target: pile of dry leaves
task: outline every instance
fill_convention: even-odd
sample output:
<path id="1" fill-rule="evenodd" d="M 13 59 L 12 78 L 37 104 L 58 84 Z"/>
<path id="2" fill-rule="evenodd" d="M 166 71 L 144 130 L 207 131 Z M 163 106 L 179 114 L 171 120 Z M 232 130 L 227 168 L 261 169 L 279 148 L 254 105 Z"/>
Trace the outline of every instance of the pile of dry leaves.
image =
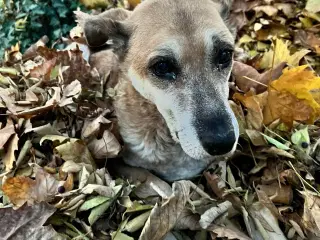
<path id="1" fill-rule="evenodd" d="M 112 75 L 100 76 L 97 70 L 90 67 L 86 60 L 89 53 L 84 43 L 81 29 L 77 26 L 64 41 L 70 41 L 68 48 L 59 51 L 45 46 L 47 41 L 45 36 L 22 54 L 18 44 L 7 50 L 5 58 L 0 66 L 0 224 L 0 239 L 107 239 L 124 240 L 137 239 L 146 240 L 175 239 L 179 240 L 236 239 L 320 239 L 320 233 L 320 114 L 320 40 L 320 4 L 315 0 L 310 0 L 306 3 L 290 0 L 267 0 L 251 1 L 239 0 L 234 3 L 231 19 L 237 24 L 238 31 L 237 46 L 243 49 L 237 55 L 233 70 L 230 103 L 238 119 L 241 135 L 238 149 L 232 159 L 212 165 L 202 176 L 192 181 L 180 181 L 169 184 L 144 170 L 140 170 L 117 164 L 121 145 L 111 101 L 117 92 L 107 85 Z M 105 167 L 106 159 L 116 165 L 117 175 Z"/>

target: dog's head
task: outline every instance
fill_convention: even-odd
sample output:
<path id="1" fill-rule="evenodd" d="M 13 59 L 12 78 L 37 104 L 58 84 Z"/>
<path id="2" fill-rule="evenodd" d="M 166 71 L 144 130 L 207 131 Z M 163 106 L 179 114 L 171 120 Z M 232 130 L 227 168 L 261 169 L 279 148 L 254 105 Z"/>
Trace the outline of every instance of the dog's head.
<path id="1" fill-rule="evenodd" d="M 193 158 L 198 159 L 209 158 L 230 153 L 235 149 L 239 133 L 236 119 L 228 103 L 228 80 L 231 73 L 234 44 L 234 38 L 223 19 L 224 15 L 227 11 L 228 0 L 221 0 L 217 2 L 209 0 L 146 0 L 131 13 L 118 10 L 106 12 L 84 20 L 84 29 L 88 44 L 94 47 L 99 47 L 105 44 L 108 40 L 112 39 L 115 52 L 122 60 L 126 73 L 135 89 L 143 96 L 155 104 L 165 120 L 174 139 L 179 141 L 184 151 Z"/>

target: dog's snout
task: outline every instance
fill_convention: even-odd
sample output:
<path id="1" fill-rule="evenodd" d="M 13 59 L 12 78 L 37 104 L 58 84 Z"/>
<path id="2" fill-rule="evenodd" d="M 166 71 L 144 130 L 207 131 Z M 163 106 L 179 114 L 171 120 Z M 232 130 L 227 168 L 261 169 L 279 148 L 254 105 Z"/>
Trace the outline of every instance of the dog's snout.
<path id="1" fill-rule="evenodd" d="M 197 131 L 199 139 L 203 147 L 206 152 L 213 156 L 222 155 L 229 153 L 233 148 L 236 141 L 236 136 L 233 125 L 229 117 L 225 118 L 222 116 L 218 118 L 203 119 L 198 122 L 198 131 Z"/>

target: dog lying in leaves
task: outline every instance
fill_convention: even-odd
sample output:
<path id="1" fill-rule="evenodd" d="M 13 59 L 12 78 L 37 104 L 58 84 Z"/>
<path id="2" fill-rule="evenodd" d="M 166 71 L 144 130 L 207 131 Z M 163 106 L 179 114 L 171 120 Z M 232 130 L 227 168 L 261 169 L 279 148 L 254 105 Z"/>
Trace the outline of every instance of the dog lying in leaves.
<path id="1" fill-rule="evenodd" d="M 234 38 L 226 23 L 225 19 L 230 4 L 228 0 L 217 2 L 209 0 L 147 0 L 136 7 L 133 12 L 121 9 L 112 9 L 97 15 L 88 15 L 77 21 L 82 25 L 87 42 L 92 52 L 89 62 L 101 72 L 113 61 L 118 61 L 117 93 L 114 104 L 120 127 L 120 132 L 125 144 L 123 153 L 125 162 L 129 165 L 148 169 L 164 179 L 171 181 L 191 178 L 202 172 L 218 156 L 228 156 L 235 150 L 239 133 L 237 121 L 228 103 L 228 80 L 231 72 L 234 46 Z"/>

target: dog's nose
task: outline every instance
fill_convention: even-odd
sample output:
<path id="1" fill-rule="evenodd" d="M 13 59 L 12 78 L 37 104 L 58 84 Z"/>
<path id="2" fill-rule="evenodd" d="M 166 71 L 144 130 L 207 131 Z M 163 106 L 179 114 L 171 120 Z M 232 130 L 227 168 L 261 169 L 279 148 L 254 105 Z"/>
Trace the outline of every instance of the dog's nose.
<path id="1" fill-rule="evenodd" d="M 201 126 L 199 126 L 198 135 L 200 141 L 203 147 L 206 152 L 213 156 L 222 155 L 229 153 L 233 148 L 236 141 L 236 136 L 233 125 L 231 121 L 228 120 L 231 118 L 220 118 L 216 119 L 203 119 L 198 122 Z"/>

